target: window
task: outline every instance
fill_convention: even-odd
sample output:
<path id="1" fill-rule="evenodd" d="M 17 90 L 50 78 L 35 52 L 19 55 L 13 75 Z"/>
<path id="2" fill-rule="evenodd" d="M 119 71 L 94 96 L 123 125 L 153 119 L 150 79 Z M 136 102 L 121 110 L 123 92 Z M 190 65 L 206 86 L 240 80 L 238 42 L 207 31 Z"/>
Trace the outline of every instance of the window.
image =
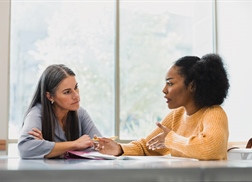
<path id="1" fill-rule="evenodd" d="M 120 134 L 120 140 L 128 140 L 137 139 L 146 135 L 155 127 L 155 122 L 161 120 L 168 111 L 162 92 L 165 72 L 169 65 L 179 57 L 191 54 L 200 56 L 213 50 L 212 2 L 208 2 L 154 1 L 93 1 L 84 1 L 73 1 L 75 2 L 61 1 L 46 2 L 40 1 L 12 1 L 11 35 L 10 92 L 9 139 L 17 139 L 17 135 L 22 123 L 24 114 L 29 103 L 41 73 L 49 64 L 58 63 L 64 63 L 75 71 L 80 88 L 81 104 L 89 113 L 104 136 L 110 136 L 116 134 Z M 119 49 L 116 49 L 116 41 L 119 41 Z M 119 6 L 115 5 L 119 2 Z"/>
<path id="2" fill-rule="evenodd" d="M 120 4 L 120 138 L 131 140 L 146 136 L 150 131 L 154 129 L 156 121 L 160 121 L 168 111 L 167 105 L 163 97 L 162 89 L 165 84 L 164 80 L 166 69 L 177 59 L 182 56 L 194 54 L 200 56 L 208 51 L 211 52 L 213 49 L 212 41 L 213 37 L 212 24 L 212 3 L 195 2 L 157 1 L 122 1 Z"/>
<path id="3" fill-rule="evenodd" d="M 21 126 L 23 117 L 27 107 L 30 102 L 39 78 L 42 72 L 49 64 L 58 63 L 62 63 L 72 68 L 76 75 L 77 80 L 79 84 L 81 99 L 81 104 L 89 113 L 101 131 L 105 135 L 113 135 L 114 117 L 113 110 L 114 84 L 113 80 L 114 74 L 114 16 L 115 9 L 114 3 L 90 2 L 81 2 L 59 1 L 53 2 L 33 1 L 27 2 L 23 1 L 19 2 L 14 1 L 12 4 L 11 52 L 10 103 L 10 138 L 17 138 L 17 131 Z"/>

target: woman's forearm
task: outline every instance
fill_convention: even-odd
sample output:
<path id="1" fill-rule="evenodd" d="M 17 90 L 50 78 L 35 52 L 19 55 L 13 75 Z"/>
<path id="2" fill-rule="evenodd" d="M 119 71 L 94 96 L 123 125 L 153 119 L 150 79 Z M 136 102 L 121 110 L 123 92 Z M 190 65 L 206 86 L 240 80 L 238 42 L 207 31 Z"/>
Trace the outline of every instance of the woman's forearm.
<path id="1" fill-rule="evenodd" d="M 64 154 L 69 150 L 75 150 L 76 148 L 75 143 L 74 145 L 74 141 L 69 141 L 65 142 L 56 142 L 52 150 L 50 150 L 52 151 L 43 157 L 47 158 L 51 158 L 63 155 Z"/>

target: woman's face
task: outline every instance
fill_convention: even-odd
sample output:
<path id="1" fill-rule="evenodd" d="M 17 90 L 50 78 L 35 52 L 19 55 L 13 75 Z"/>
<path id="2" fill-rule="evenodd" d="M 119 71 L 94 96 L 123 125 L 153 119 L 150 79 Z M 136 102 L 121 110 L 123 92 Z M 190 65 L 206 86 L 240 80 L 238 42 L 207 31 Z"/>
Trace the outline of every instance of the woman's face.
<path id="1" fill-rule="evenodd" d="M 168 106 L 168 108 L 173 109 L 183 106 L 186 108 L 191 105 L 194 104 L 193 98 L 193 94 L 191 84 L 190 84 L 187 86 L 185 86 L 184 81 L 184 77 L 183 77 L 178 73 L 179 69 L 180 68 L 174 65 L 175 66 L 170 67 L 167 72 L 165 77 L 166 83 L 165 87 L 163 89 L 163 93 L 165 94 L 164 98 L 166 98 Z"/>
<path id="2" fill-rule="evenodd" d="M 58 111 L 75 111 L 79 108 L 80 104 L 79 105 L 80 99 L 78 85 L 78 84 L 76 81 L 75 76 L 68 76 L 60 82 L 56 90 L 55 94 L 52 98 L 54 102 L 53 105 L 54 109 L 55 109 Z"/>

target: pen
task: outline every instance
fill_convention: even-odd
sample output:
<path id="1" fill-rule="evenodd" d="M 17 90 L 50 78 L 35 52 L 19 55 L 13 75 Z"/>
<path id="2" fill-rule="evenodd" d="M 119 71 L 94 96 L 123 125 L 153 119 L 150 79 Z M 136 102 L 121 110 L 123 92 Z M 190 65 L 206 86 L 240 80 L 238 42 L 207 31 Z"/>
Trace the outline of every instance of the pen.
<path id="1" fill-rule="evenodd" d="M 118 136 L 112 136 L 110 137 L 108 138 L 114 140 L 118 139 Z"/>
<path id="2" fill-rule="evenodd" d="M 119 137 L 117 136 L 110 136 L 112 137 L 107 137 L 112 140 L 115 140 Z M 93 139 L 94 142 L 97 142 L 99 139 L 96 135 Z"/>

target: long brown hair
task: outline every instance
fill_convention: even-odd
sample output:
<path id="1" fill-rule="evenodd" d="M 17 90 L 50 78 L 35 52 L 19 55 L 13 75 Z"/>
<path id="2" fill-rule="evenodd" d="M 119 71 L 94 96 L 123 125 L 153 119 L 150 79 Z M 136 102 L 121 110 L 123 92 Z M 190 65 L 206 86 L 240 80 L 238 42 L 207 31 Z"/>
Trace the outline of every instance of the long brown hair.
<path id="1" fill-rule="evenodd" d="M 35 93 L 29 106 L 25 116 L 28 114 L 32 107 L 33 107 L 39 103 L 42 107 L 41 113 L 42 117 L 42 131 L 43 137 L 45 140 L 54 141 L 55 126 L 56 122 L 56 118 L 52 108 L 52 105 L 46 96 L 46 92 L 48 92 L 52 95 L 54 95 L 57 87 L 60 82 L 68 76 L 75 76 L 75 74 L 71 69 L 66 66 L 62 64 L 54 64 L 47 67 L 42 74 L 39 80 Z M 68 141 L 76 140 L 79 136 L 79 124 L 78 120 L 77 111 L 69 111 L 66 122 L 65 131 L 66 137 Z"/>

